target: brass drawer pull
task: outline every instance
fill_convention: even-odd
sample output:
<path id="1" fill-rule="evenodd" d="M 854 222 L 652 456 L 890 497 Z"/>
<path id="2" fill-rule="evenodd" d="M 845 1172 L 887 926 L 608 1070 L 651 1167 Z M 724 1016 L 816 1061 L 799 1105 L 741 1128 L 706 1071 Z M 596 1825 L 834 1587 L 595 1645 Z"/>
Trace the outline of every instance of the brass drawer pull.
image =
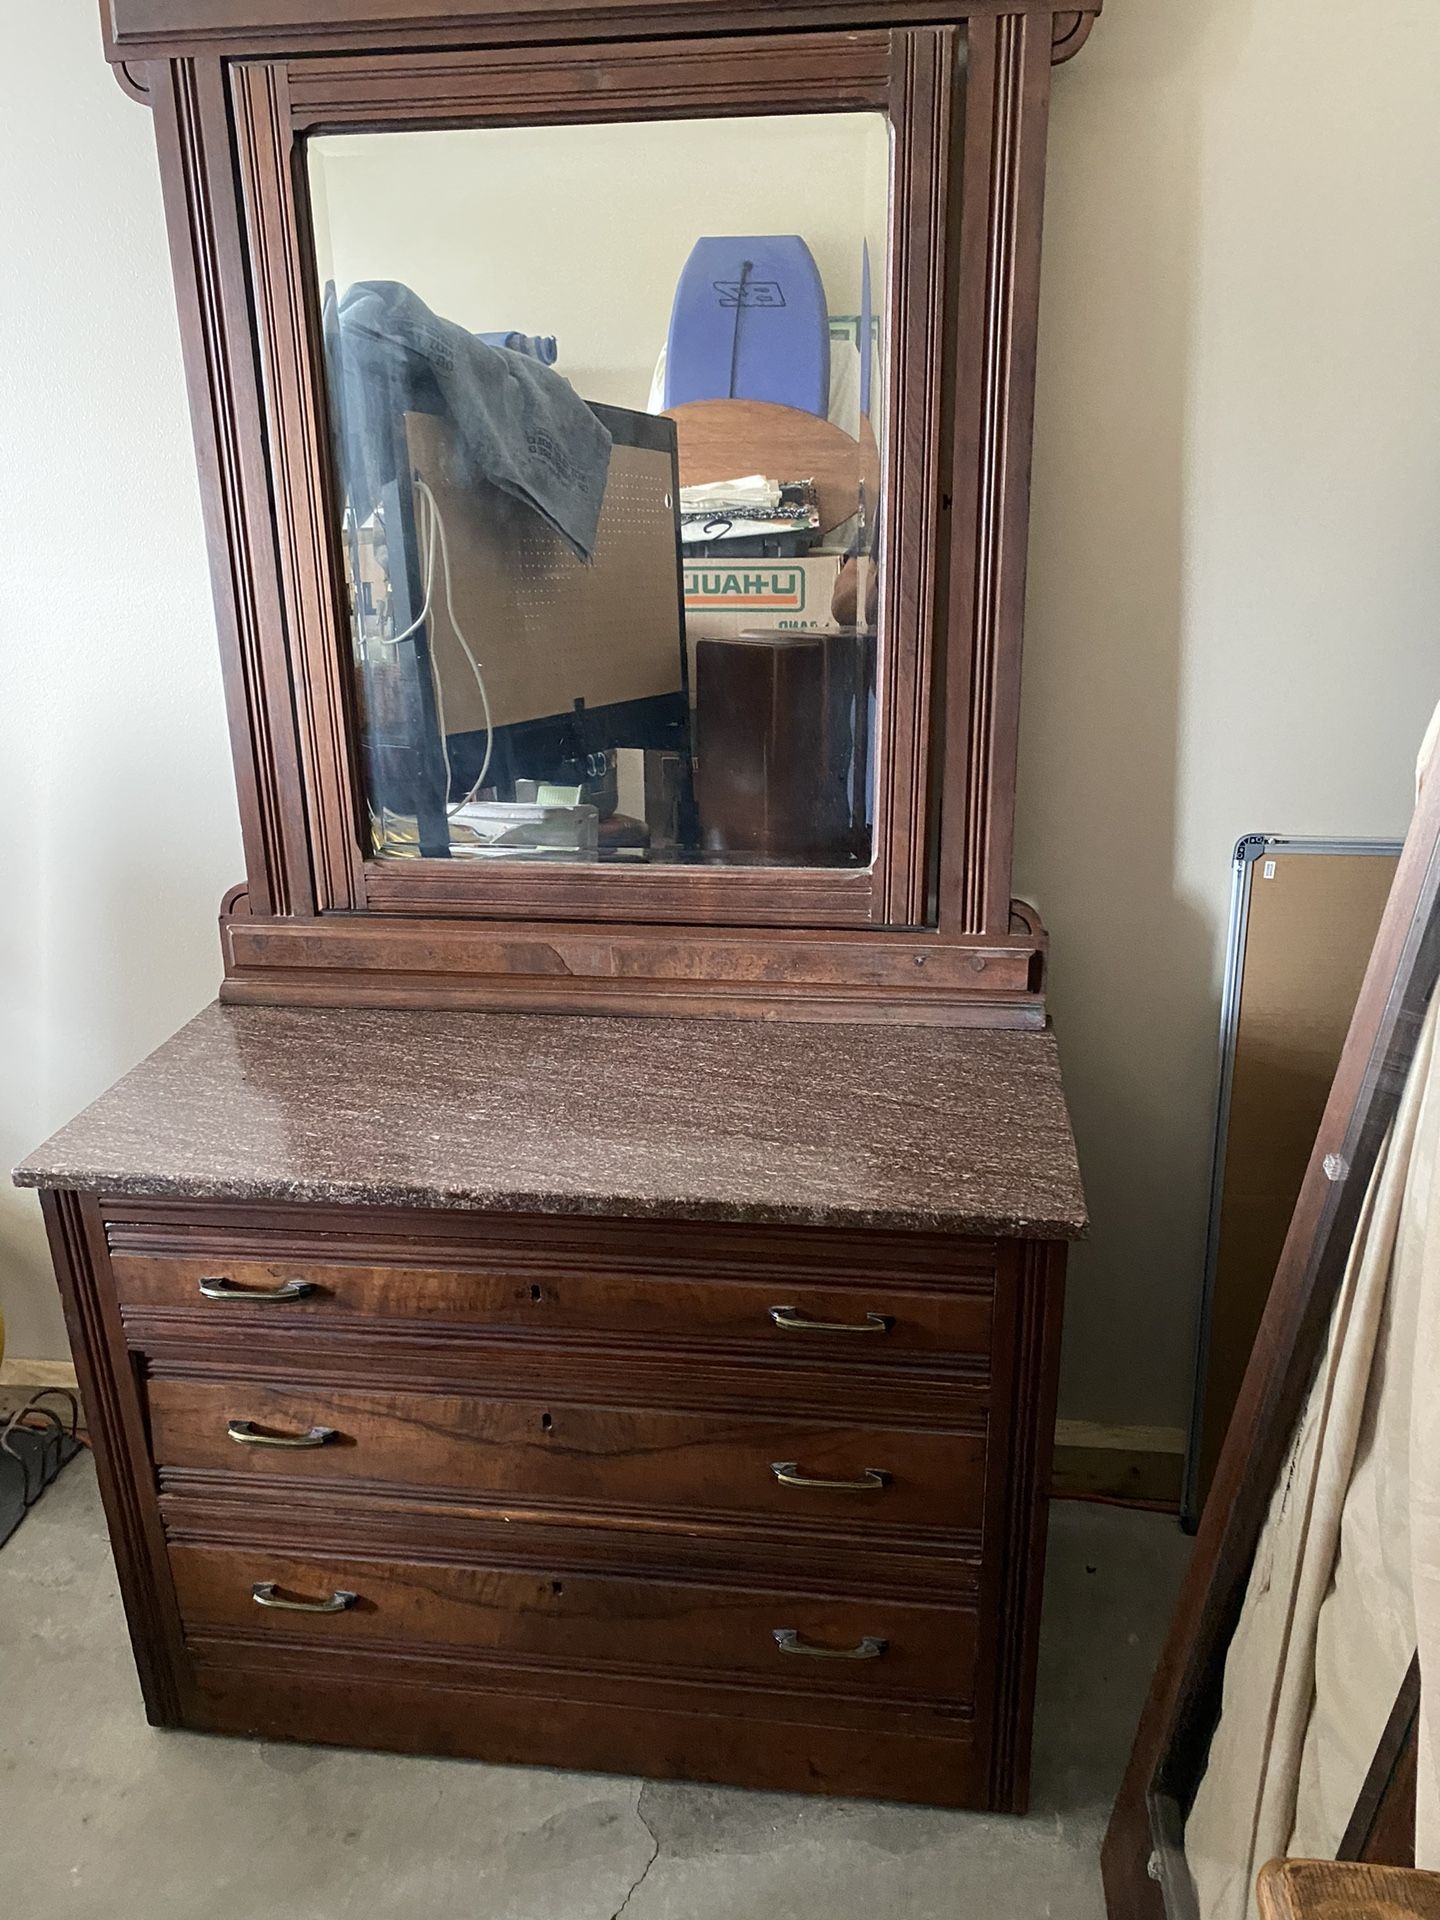
<path id="1" fill-rule="evenodd" d="M 839 1491 L 882 1491 L 890 1477 L 885 1471 L 871 1468 L 864 1469 L 859 1477 L 853 1479 L 813 1477 L 802 1474 L 799 1470 L 799 1462 L 771 1462 L 771 1472 L 780 1484 L 794 1488 Z"/>
<path id="2" fill-rule="evenodd" d="M 316 1284 L 305 1280 L 289 1280 L 271 1289 L 242 1287 L 226 1277 L 204 1277 L 198 1282 L 200 1294 L 208 1300 L 254 1302 L 269 1304 L 278 1304 L 300 1300 L 318 1291 Z"/>
<path id="3" fill-rule="evenodd" d="M 323 1426 L 314 1426 L 305 1433 L 287 1435 L 262 1432 L 252 1420 L 235 1419 L 228 1423 L 227 1430 L 229 1439 L 241 1445 L 289 1449 L 303 1449 L 321 1447 L 336 1437 L 337 1430 Z"/>
<path id="4" fill-rule="evenodd" d="M 335 1590 L 327 1600 L 310 1601 L 285 1598 L 279 1594 L 276 1582 L 262 1582 L 252 1586 L 252 1600 L 260 1607 L 311 1614 L 334 1614 L 348 1610 L 358 1602 L 358 1593 L 347 1590 Z"/>
<path id="5" fill-rule="evenodd" d="M 802 1640 L 797 1630 L 787 1628 L 772 1630 L 777 1649 L 782 1653 L 801 1655 L 813 1658 L 853 1661 L 876 1659 L 888 1651 L 888 1640 L 867 1635 L 862 1638 L 858 1646 L 846 1650 L 819 1646 Z"/>
<path id="6" fill-rule="evenodd" d="M 875 1312 L 867 1312 L 861 1322 L 835 1322 L 813 1319 L 792 1306 L 774 1306 L 768 1312 L 775 1327 L 789 1331 L 832 1333 L 887 1333 L 893 1325 L 893 1317 Z"/>

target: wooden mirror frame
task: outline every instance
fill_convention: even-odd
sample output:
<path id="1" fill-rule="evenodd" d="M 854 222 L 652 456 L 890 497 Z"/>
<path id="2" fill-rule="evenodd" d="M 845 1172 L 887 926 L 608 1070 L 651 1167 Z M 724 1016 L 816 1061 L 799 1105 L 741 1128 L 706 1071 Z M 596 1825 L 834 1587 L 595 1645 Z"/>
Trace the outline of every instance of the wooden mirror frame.
<path id="1" fill-rule="evenodd" d="M 857 1017 L 1016 1025 L 1042 1024 L 1044 931 L 1009 897 L 1045 139 L 1051 65 L 1079 49 L 1097 12 L 1032 0 L 976 0 L 939 10 L 911 0 L 740 1 L 679 15 L 651 0 L 607 0 L 580 13 L 558 0 L 440 6 L 413 0 L 108 0 L 105 44 L 123 85 L 155 113 L 221 640 L 248 877 L 221 909 L 228 1001 Z M 893 126 L 884 579 L 873 866 L 869 869 L 644 867 L 371 859 L 357 765 L 342 585 L 330 524 L 329 452 L 303 146 L 312 132 L 880 109 Z"/>

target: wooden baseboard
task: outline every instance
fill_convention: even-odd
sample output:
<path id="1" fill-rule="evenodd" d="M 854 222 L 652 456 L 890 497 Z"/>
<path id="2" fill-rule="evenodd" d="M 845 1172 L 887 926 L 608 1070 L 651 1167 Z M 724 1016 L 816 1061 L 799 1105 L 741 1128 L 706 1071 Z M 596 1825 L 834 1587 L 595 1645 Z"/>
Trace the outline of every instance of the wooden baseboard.
<path id="1" fill-rule="evenodd" d="M 35 1390 L 45 1387 L 57 1387 L 75 1390 L 77 1385 L 76 1372 L 71 1361 L 55 1361 L 15 1357 L 0 1363 L 0 1389 L 20 1389 Z"/>
<path id="2" fill-rule="evenodd" d="M 1057 1422 L 1052 1494 L 1058 1498 L 1088 1499 L 1173 1512 L 1180 1508 L 1186 1438 L 1183 1429 L 1146 1426 L 1125 1427 L 1064 1420 Z"/>

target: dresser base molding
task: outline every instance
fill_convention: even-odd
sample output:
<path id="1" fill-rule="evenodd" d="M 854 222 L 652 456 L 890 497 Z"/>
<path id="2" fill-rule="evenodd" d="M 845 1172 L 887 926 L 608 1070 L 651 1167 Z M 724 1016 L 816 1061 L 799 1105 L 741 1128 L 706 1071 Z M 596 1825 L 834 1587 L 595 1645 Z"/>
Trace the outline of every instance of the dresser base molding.
<path id="1" fill-rule="evenodd" d="M 1048 937 L 1033 907 L 1012 901 L 1009 933 L 963 936 L 869 928 L 837 932 L 767 927 L 698 935 L 693 927 L 498 922 L 334 913 L 304 920 L 254 915 L 243 887 L 226 894 L 219 922 L 226 973 L 220 996 L 223 1004 L 493 1011 L 848 1022 L 1039 1029 L 1046 1021 L 1044 989 Z"/>
<path id="2" fill-rule="evenodd" d="M 432 1674 L 416 1669 L 407 1680 L 357 1680 L 352 1672 L 318 1679 L 314 1673 L 279 1674 L 268 1667 L 212 1663 L 196 1661 L 188 1724 L 194 1730 L 261 1738 L 698 1782 L 973 1808 L 985 1806 L 986 1784 L 970 1739 L 916 1731 L 903 1725 L 860 1729 L 808 1724 L 802 1719 L 743 1719 L 721 1711 L 686 1710 L 638 1699 L 632 1683 L 623 1701 L 577 1701 L 438 1684 Z"/>

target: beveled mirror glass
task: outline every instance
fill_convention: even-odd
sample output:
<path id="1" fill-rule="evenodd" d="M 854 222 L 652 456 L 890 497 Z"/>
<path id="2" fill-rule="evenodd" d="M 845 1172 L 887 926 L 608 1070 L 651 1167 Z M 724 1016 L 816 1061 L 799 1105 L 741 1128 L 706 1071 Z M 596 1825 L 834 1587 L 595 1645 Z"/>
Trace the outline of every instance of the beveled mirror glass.
<path id="1" fill-rule="evenodd" d="M 373 853 L 398 857 L 865 867 L 871 858 L 885 391 L 890 129 L 880 112 L 843 113 L 315 136 L 307 150 L 361 763 Z"/>

